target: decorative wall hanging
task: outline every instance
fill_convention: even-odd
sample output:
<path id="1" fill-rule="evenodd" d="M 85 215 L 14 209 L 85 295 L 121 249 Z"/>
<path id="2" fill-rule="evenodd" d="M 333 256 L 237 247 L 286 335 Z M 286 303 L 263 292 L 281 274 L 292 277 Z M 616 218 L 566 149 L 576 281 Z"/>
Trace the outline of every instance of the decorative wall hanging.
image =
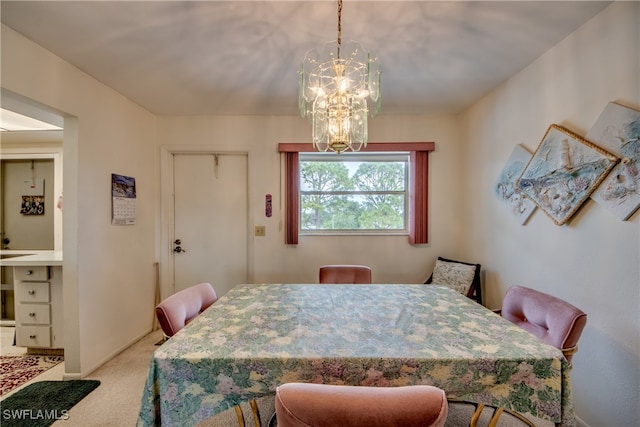
<path id="1" fill-rule="evenodd" d="M 135 178 L 116 174 L 112 174 L 112 224 L 119 225 L 130 225 L 136 223 L 136 193 Z"/>
<path id="2" fill-rule="evenodd" d="M 529 197 L 553 220 L 556 225 L 562 225 L 566 223 L 602 181 L 615 165 L 618 159 L 613 155 L 574 133 L 553 123 L 548 129 L 534 154 L 517 182 L 518 187 Z"/>
<path id="3" fill-rule="evenodd" d="M 24 215 L 44 215 L 45 211 L 44 184 L 44 178 L 37 178 L 33 177 L 23 181 L 22 190 L 22 199 L 20 213 Z M 34 162 L 32 162 L 31 170 L 34 175 Z"/>
<path id="4" fill-rule="evenodd" d="M 45 201 L 44 196 L 22 196 L 22 200 L 20 213 L 24 215 L 44 215 L 45 211 Z"/>
<path id="5" fill-rule="evenodd" d="M 532 155 L 525 147 L 519 144 L 515 146 L 502 171 L 498 179 L 494 189 L 497 196 L 510 207 L 512 214 L 516 216 L 520 224 L 524 224 L 536 208 L 536 204 L 532 200 L 525 196 L 516 184 L 518 179 L 524 170 Z"/>
<path id="6" fill-rule="evenodd" d="M 615 166 L 612 171 L 590 197 L 609 210 L 617 217 L 622 220 L 627 220 L 640 206 L 640 111 L 636 110 L 611 102 L 605 108 L 592 128 L 587 134 L 587 138 L 617 156 L 621 158 L 621 163 Z"/>

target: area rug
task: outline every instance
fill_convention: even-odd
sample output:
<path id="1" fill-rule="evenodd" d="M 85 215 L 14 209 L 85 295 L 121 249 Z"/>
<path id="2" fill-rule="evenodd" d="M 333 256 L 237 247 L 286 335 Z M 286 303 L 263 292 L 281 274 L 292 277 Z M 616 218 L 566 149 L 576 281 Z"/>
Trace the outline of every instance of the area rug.
<path id="1" fill-rule="evenodd" d="M 0 356 L 0 397 L 63 361 L 64 357 L 60 356 L 24 355 L 22 356 Z"/>
<path id="2" fill-rule="evenodd" d="M 63 420 L 70 419 L 69 410 L 101 384 L 99 380 L 70 380 L 68 381 L 42 381 L 31 384 L 11 395 L 0 402 L 0 424 L 4 427 L 48 427 L 57 420 Z"/>

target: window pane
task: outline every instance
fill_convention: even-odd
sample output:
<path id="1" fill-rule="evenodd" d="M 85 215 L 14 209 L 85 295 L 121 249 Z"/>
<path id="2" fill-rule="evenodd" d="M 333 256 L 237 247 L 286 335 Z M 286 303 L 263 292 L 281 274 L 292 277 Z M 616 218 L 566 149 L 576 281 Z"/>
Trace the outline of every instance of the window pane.
<path id="1" fill-rule="evenodd" d="M 383 156 L 360 154 L 349 157 L 344 155 L 319 158 L 316 154 L 305 161 L 301 155 L 300 168 L 300 227 L 302 231 L 341 230 L 406 230 L 407 182 L 407 166 L 408 155 L 404 153 L 391 153 Z"/>

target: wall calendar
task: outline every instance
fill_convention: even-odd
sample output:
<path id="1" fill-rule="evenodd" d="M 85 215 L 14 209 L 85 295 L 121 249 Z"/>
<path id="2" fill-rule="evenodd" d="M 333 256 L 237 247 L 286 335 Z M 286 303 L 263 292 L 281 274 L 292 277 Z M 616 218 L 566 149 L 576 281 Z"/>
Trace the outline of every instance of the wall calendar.
<path id="1" fill-rule="evenodd" d="M 117 225 L 131 225 L 136 223 L 136 193 L 135 178 L 116 174 L 112 174 L 112 224 Z"/>

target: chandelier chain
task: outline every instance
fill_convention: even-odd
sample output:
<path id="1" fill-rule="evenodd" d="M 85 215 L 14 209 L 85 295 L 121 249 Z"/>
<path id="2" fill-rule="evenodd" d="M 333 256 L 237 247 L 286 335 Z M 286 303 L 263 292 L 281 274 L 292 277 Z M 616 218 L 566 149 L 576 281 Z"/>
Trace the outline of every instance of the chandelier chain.
<path id="1" fill-rule="evenodd" d="M 343 4 L 343 0 L 338 0 L 338 9 L 337 13 L 338 19 L 338 34 L 337 41 L 339 48 L 341 45 L 341 39 L 342 41 L 341 34 L 341 16 Z"/>

